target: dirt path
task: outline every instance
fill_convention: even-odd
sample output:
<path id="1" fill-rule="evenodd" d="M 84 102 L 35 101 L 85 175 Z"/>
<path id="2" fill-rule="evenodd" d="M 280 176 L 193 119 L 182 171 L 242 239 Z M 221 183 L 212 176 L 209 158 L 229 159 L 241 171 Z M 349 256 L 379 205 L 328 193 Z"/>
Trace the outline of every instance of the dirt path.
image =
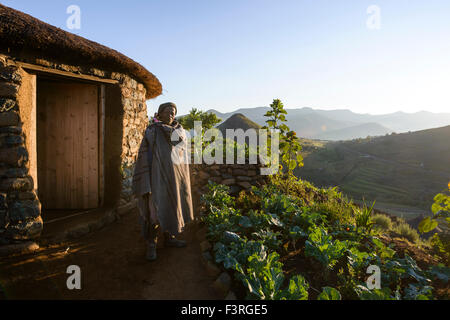
<path id="1" fill-rule="evenodd" d="M 201 263 L 199 243 L 195 236 L 197 225 L 189 225 L 182 237 L 188 242 L 188 248 L 158 248 L 158 261 L 148 263 L 145 259 L 145 243 L 140 236 L 137 220 L 137 212 L 134 210 L 118 221 L 95 233 L 86 236 L 78 240 L 42 248 L 34 254 L 4 258 L 0 259 L 0 282 L 4 295 L 8 299 L 219 299 L 211 286 L 213 280 L 207 274 L 205 268 Z M 69 265 L 77 265 L 81 268 L 82 290 L 68 290 L 66 286 L 67 277 L 66 270 Z"/>

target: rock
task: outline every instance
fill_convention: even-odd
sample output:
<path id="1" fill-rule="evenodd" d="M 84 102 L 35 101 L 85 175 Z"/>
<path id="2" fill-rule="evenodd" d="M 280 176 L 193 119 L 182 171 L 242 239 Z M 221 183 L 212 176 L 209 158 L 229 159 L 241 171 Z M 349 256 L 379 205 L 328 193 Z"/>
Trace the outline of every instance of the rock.
<path id="1" fill-rule="evenodd" d="M 41 216 L 39 216 L 34 219 L 25 221 L 15 224 L 10 223 L 7 227 L 5 235 L 6 238 L 14 240 L 33 240 L 39 238 L 43 228 L 43 222 Z"/>
<path id="2" fill-rule="evenodd" d="M 96 68 L 92 68 L 91 71 L 91 73 L 95 76 L 104 78 L 105 76 L 105 72 L 101 70 Z"/>
<path id="3" fill-rule="evenodd" d="M 0 83 L 0 96 L 10 98 L 12 98 L 16 96 L 18 92 L 18 87 L 16 84 L 10 83 Z"/>
<path id="4" fill-rule="evenodd" d="M 200 243 L 201 250 L 202 252 L 210 250 L 212 247 L 209 241 L 205 240 Z"/>
<path id="5" fill-rule="evenodd" d="M 5 193 L 0 193 L 0 210 L 8 208 L 7 207 L 7 194 Z"/>
<path id="6" fill-rule="evenodd" d="M 37 199 L 37 196 L 35 192 L 33 191 L 25 191 L 27 192 L 22 192 L 18 193 L 17 198 L 20 200 L 33 200 Z"/>
<path id="7" fill-rule="evenodd" d="M 209 180 L 213 182 L 218 184 L 219 183 L 223 180 L 222 179 L 219 175 L 219 177 L 211 177 Z"/>
<path id="8" fill-rule="evenodd" d="M 234 178 L 230 178 L 232 179 L 226 179 L 222 181 L 222 184 L 227 185 L 231 185 L 236 183 L 234 182 L 236 182 Z"/>
<path id="9" fill-rule="evenodd" d="M 243 188 L 245 189 L 249 189 L 253 186 L 248 182 L 244 181 L 245 182 L 238 182 L 237 184 Z"/>
<path id="10" fill-rule="evenodd" d="M 6 66 L 0 67 L 0 79 L 6 81 L 14 82 L 16 83 L 20 83 L 22 79 L 21 75 L 19 74 L 18 69 L 16 66 L 13 66 L 9 65 L 11 66 Z"/>
<path id="11" fill-rule="evenodd" d="M 7 214 L 7 210 L 5 209 L 0 209 L 0 230 L 5 229 L 7 227 L 8 221 Z"/>
<path id="12" fill-rule="evenodd" d="M 0 125 L 1 127 L 10 126 L 17 126 L 19 125 L 19 121 L 20 119 L 18 113 L 15 111 L 8 111 L 10 112 L 6 112 L 0 113 Z"/>
<path id="13" fill-rule="evenodd" d="M 16 243 L 18 244 L 13 244 L 2 246 L 0 246 L 0 256 L 6 256 L 14 254 L 22 254 L 31 253 L 36 251 L 39 249 L 39 245 L 37 243 L 30 241 L 26 241 L 28 242 Z"/>
<path id="14" fill-rule="evenodd" d="M 4 149 L 0 150 L 0 162 L 7 164 L 12 166 L 21 167 L 28 161 L 28 153 L 25 147 L 21 146 L 12 148 L 6 149 Z"/>
<path id="15" fill-rule="evenodd" d="M 228 273 L 224 272 L 223 271 L 213 284 L 214 289 L 223 297 L 225 297 L 230 289 L 231 285 L 231 278 Z"/>
<path id="16" fill-rule="evenodd" d="M 225 298 L 225 300 L 237 300 L 237 298 L 234 292 L 233 291 L 229 291 Z"/>
<path id="17" fill-rule="evenodd" d="M 205 180 L 207 180 L 210 176 L 207 172 L 203 171 L 200 171 L 198 175 L 200 179 Z"/>
<path id="18" fill-rule="evenodd" d="M 230 174 L 224 173 L 223 175 L 222 173 L 222 178 L 225 179 L 231 179 L 234 177 Z"/>
<path id="19" fill-rule="evenodd" d="M 0 146 L 3 147 L 5 147 L 4 146 L 8 148 L 22 144 L 25 142 L 23 137 L 20 135 L 8 135 L 1 138 L 0 139 Z"/>
<path id="20" fill-rule="evenodd" d="M 220 171 L 216 170 L 212 170 L 211 173 L 211 175 L 216 176 L 220 176 L 221 175 Z"/>
<path id="21" fill-rule="evenodd" d="M 36 200 L 37 198 L 36 193 L 33 191 L 26 191 L 20 192 L 20 191 L 18 192 L 11 192 L 8 194 L 8 198 L 11 203 L 11 201 L 24 200 Z"/>
<path id="22" fill-rule="evenodd" d="M 234 169 L 233 171 L 233 175 L 238 176 L 245 176 L 247 175 L 247 171 L 242 169 Z"/>
<path id="23" fill-rule="evenodd" d="M 40 204 L 38 200 L 24 200 L 20 201 L 16 201 L 12 202 L 8 205 L 9 217 L 10 220 L 13 224 L 31 219 L 36 218 L 40 215 Z"/>
<path id="24" fill-rule="evenodd" d="M 41 60 L 40 58 L 35 60 L 36 64 L 37 64 L 47 67 L 54 67 L 54 63 L 52 63 L 52 62 L 48 60 L 42 59 Z"/>
<path id="25" fill-rule="evenodd" d="M 25 168 L 0 168 L 0 177 L 3 178 L 23 178 L 27 176 L 28 172 L 29 171 Z"/>
<path id="26" fill-rule="evenodd" d="M 8 111 L 17 109 L 16 104 L 16 103 L 14 100 L 5 98 L 0 98 L 0 112 L 6 112 Z"/>
<path id="27" fill-rule="evenodd" d="M 214 277 L 216 277 L 220 274 L 221 270 L 217 267 L 218 266 L 211 261 L 208 261 L 206 265 L 206 270 L 209 276 Z"/>
<path id="28" fill-rule="evenodd" d="M 31 178 L 29 177 L 25 177 L 27 178 L 17 178 L 1 179 L 0 184 L 0 191 L 29 191 L 33 190 L 33 182 Z"/>
<path id="29" fill-rule="evenodd" d="M 255 170 L 250 170 L 247 172 L 247 176 L 252 177 L 257 175 L 257 171 Z"/>
<path id="30" fill-rule="evenodd" d="M 19 126 L 10 126 L 8 127 L 0 127 L 0 134 L 8 133 L 9 134 L 21 134 L 22 132 L 22 128 Z"/>
<path id="31" fill-rule="evenodd" d="M 252 181 L 253 179 L 251 177 L 245 176 L 238 176 L 236 177 L 237 181 Z"/>

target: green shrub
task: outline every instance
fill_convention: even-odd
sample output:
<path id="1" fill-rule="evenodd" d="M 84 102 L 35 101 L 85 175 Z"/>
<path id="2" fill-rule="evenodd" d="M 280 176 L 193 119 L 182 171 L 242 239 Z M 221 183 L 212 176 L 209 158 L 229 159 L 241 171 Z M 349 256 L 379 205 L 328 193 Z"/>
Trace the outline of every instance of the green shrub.
<path id="1" fill-rule="evenodd" d="M 371 219 L 371 216 L 375 203 L 374 201 L 372 205 L 370 208 L 364 203 L 362 207 L 355 207 L 354 211 L 356 223 L 357 228 L 362 228 L 366 230 L 370 233 L 371 229 L 372 229 L 373 223 Z"/>
<path id="2" fill-rule="evenodd" d="M 355 224 L 355 219 L 353 216 L 354 209 L 352 205 L 347 202 L 343 201 L 338 201 L 335 199 L 330 199 L 322 202 L 317 202 L 311 205 L 313 211 L 326 213 L 327 216 L 330 222 L 333 223 L 337 221 L 342 224 Z"/>
<path id="3" fill-rule="evenodd" d="M 420 238 L 418 232 L 409 225 L 408 223 L 404 222 L 400 222 L 393 230 L 401 236 L 414 243 L 418 242 Z"/>
<path id="4" fill-rule="evenodd" d="M 375 228 L 385 231 L 388 231 L 392 229 L 393 225 L 391 218 L 389 216 L 381 214 L 374 214 L 371 220 L 373 221 Z"/>

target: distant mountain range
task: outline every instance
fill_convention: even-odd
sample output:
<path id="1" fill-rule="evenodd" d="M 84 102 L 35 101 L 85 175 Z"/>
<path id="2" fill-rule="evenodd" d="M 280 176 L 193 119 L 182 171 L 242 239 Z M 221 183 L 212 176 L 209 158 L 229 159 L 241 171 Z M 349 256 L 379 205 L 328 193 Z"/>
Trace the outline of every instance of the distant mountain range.
<path id="1" fill-rule="evenodd" d="M 381 115 L 360 114 L 347 110 L 323 110 L 308 108 L 300 108 L 298 109 L 286 109 L 288 113 L 287 118 L 287 123 L 290 128 L 297 132 L 298 136 L 311 139 L 336 140 L 348 140 L 358 138 L 364 138 L 368 136 L 379 136 L 394 132 L 398 133 L 421 130 L 440 127 L 450 125 L 450 113 L 433 113 L 424 111 L 413 113 L 398 112 L 389 114 Z M 212 109 L 207 111 L 214 113 L 224 121 L 236 114 L 240 114 L 259 125 L 264 126 L 267 119 L 264 115 L 271 108 L 267 107 L 257 107 L 255 108 L 242 108 L 232 112 L 226 113 L 222 113 Z"/>

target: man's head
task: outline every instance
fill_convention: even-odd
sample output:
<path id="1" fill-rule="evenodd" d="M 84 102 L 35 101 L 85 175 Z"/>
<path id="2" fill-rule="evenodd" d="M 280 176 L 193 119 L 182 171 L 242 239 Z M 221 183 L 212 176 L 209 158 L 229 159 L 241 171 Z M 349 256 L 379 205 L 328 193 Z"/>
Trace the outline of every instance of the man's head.
<path id="1" fill-rule="evenodd" d="M 170 102 L 168 103 L 161 104 L 158 110 L 158 119 L 163 122 L 163 123 L 168 125 L 172 124 L 173 120 L 174 120 L 177 113 L 177 108 L 175 104 Z"/>

